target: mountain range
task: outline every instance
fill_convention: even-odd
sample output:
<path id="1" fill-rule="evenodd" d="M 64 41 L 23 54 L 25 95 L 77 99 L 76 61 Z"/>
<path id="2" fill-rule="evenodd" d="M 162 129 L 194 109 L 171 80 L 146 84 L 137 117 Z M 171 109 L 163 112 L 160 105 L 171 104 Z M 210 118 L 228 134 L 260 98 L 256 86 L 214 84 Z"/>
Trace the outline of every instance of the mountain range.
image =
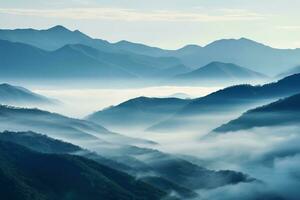
<path id="1" fill-rule="evenodd" d="M 0 188 L 2 197 L 9 199 L 24 200 L 50 200 L 55 199 L 59 200 L 68 199 L 80 200 L 85 199 L 109 199 L 113 200 L 118 199 L 130 200 L 137 199 L 160 199 L 168 195 L 160 190 L 134 178 L 126 174 L 82 157 L 69 155 L 47 154 L 39 153 L 28 149 L 22 146 L 9 142 L 0 141 L 0 171 L 1 175 Z"/>
<path id="2" fill-rule="evenodd" d="M 114 44 L 104 40 L 92 38 L 78 30 L 72 31 L 62 26 L 56 26 L 45 30 L 26 29 L 6 30 L 0 30 L 0 44 L 1 60 L 0 65 L 1 73 L 7 77 L 12 76 L 16 77 L 20 76 L 29 77 L 60 77 L 103 78 L 107 77 L 112 78 L 169 78 L 180 74 L 187 73 L 202 66 L 205 66 L 212 62 L 233 63 L 238 66 L 242 66 L 248 69 L 243 70 L 247 75 L 260 75 L 255 72 L 257 72 L 272 76 L 286 71 L 289 67 L 299 65 L 299 61 L 300 49 L 275 49 L 248 39 L 242 38 L 237 40 L 233 39 L 227 40 L 218 40 L 204 47 L 193 45 L 189 45 L 177 50 L 167 50 L 127 41 L 121 41 Z M 10 66 L 9 69 L 4 66 Z"/>
<path id="3" fill-rule="evenodd" d="M 100 122 L 107 127 L 109 127 L 122 130 L 123 128 L 128 129 L 133 129 L 142 130 L 153 124 L 157 123 L 171 115 L 182 108 L 192 100 L 188 99 L 168 98 L 156 98 L 140 97 L 136 97 L 138 98 L 131 99 L 118 105 L 107 108 L 101 111 L 96 112 L 86 117 L 89 120 L 95 122 Z"/>
<path id="4" fill-rule="evenodd" d="M 206 96 L 195 99 L 167 119 L 149 128 L 148 130 L 155 131 L 167 131 L 184 129 L 189 128 L 196 130 L 211 123 L 211 118 L 214 117 L 214 124 L 223 123 L 238 114 L 254 107 L 266 104 L 281 98 L 289 96 L 300 92 L 300 74 L 296 74 L 287 77 L 275 82 L 263 85 L 258 85 L 254 86 L 250 85 L 240 85 L 228 87 L 210 94 Z"/>
<path id="5" fill-rule="evenodd" d="M 55 138 L 69 141 L 76 144 L 87 145 L 94 142 L 98 142 L 100 144 L 116 144 L 114 145 L 125 143 L 129 145 L 132 144 L 144 143 L 145 142 L 147 143 L 151 141 L 147 141 L 128 137 L 110 131 L 98 124 L 88 121 L 71 118 L 65 116 L 50 112 L 37 109 L 24 108 L 20 108 L 2 105 L 0 107 L 0 130 L 4 131 L 5 130 L 18 131 L 31 130 L 31 131 L 43 133 Z"/>
<path id="6" fill-rule="evenodd" d="M 51 138 L 45 135 L 41 135 L 33 132 L 12 132 L 6 131 L 0 134 L 0 141 L 7 142 L 11 142 L 25 147 L 33 151 L 49 154 L 57 154 L 66 155 L 64 154 L 78 155 L 85 158 L 93 160 L 100 164 L 121 172 L 126 173 L 132 174 L 133 176 L 138 172 L 134 169 L 124 164 L 116 162 L 107 158 L 103 157 L 98 154 L 89 151 L 73 144 Z M 198 195 L 191 190 L 178 185 L 161 177 L 155 176 L 145 176 L 143 179 L 144 182 L 149 182 L 149 184 L 153 186 L 157 186 L 157 188 L 162 189 L 168 193 L 174 192 L 177 192 L 179 196 L 186 197 L 194 197 Z"/>
<path id="7" fill-rule="evenodd" d="M 136 128 L 140 131 L 145 128 L 150 131 L 165 131 L 170 132 L 175 131 L 185 131 L 190 128 L 195 131 L 202 127 L 202 123 L 206 126 L 211 124 L 211 128 L 219 123 L 221 124 L 228 120 L 233 119 L 230 117 L 237 117 L 238 114 L 254 107 L 262 105 L 300 92 L 300 74 L 295 74 L 282 79 L 278 81 L 263 85 L 238 85 L 219 90 L 203 97 L 192 99 L 162 98 L 153 98 L 141 97 L 129 100 L 120 104 L 94 113 L 86 118 L 97 123 L 101 123 L 110 128 L 123 128 L 131 130 Z M 214 123 L 210 120 L 214 116 Z"/>
<path id="8" fill-rule="evenodd" d="M 58 140 L 53 139 L 44 135 L 37 134 L 33 132 L 12 132 L 6 131 L 0 134 L 0 139 L 1 143 L 5 142 L 14 143 L 25 147 L 31 150 L 45 154 L 56 155 L 62 155 L 64 158 L 66 154 L 71 155 L 77 155 L 84 158 L 93 160 L 102 166 L 119 172 L 119 174 L 128 173 L 134 177 L 138 176 L 140 180 L 147 183 L 168 193 L 177 192 L 177 197 L 184 198 L 190 198 L 198 195 L 192 190 L 196 189 L 203 188 L 209 189 L 227 185 L 236 184 L 242 182 L 251 182 L 255 180 L 246 175 L 238 172 L 225 170 L 215 171 L 206 169 L 177 157 L 154 150 L 131 147 L 127 150 L 123 149 L 123 152 L 120 156 L 120 158 L 116 157 L 109 153 L 109 157 L 102 157 L 103 152 L 102 151 L 95 153 L 75 145 Z M 136 189 L 138 186 L 131 185 L 128 189 Z M 125 176 L 123 181 L 127 181 L 131 177 L 123 175 Z M 70 162 L 68 167 L 74 167 L 74 163 Z M 54 165 L 59 164 L 59 162 L 52 160 Z M 144 158 L 140 160 L 141 155 Z M 19 167 L 23 170 L 22 165 Z M 115 181 L 119 181 L 118 177 Z M 38 165 L 41 163 L 35 163 Z"/>

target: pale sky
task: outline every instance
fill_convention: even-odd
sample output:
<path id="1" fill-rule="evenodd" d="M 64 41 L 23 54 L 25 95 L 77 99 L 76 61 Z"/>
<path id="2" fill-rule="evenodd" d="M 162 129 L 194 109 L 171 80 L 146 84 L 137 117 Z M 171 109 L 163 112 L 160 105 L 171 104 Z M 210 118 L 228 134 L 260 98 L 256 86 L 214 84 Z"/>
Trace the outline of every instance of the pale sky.
<path id="1" fill-rule="evenodd" d="M 187 44 L 197 44 L 202 46 L 215 40 L 223 38 L 237 38 L 244 37 L 258 41 L 274 47 L 283 48 L 295 48 L 300 47 L 300 0 L 0 0 L 0 28 L 31 28 L 44 29 L 56 25 L 62 25 L 72 30 L 78 29 L 83 32 L 93 37 L 104 39 L 113 42 L 121 40 L 126 40 L 143 43 L 154 46 L 170 49 L 179 48 Z"/>

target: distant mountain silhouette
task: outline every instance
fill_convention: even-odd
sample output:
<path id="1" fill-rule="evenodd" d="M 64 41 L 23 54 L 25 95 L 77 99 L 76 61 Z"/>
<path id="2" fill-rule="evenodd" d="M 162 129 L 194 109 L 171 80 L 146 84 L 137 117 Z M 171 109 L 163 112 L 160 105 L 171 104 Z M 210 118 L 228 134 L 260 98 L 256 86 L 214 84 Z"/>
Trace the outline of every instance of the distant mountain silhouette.
<path id="1" fill-rule="evenodd" d="M 44 30 L 26 29 L 6 30 L 0 30 L 0 39 L 28 44 L 45 50 L 56 50 L 68 44 L 80 44 L 92 47 L 98 50 L 113 53 L 119 53 L 132 56 L 143 55 L 153 57 L 175 57 L 181 60 L 185 66 L 196 69 L 200 66 L 204 66 L 215 61 L 227 63 L 235 63 L 236 65 L 243 66 L 251 70 L 266 74 L 270 76 L 275 75 L 280 73 L 289 66 L 295 66 L 300 64 L 299 58 L 300 54 L 300 49 L 276 49 L 254 41 L 245 38 L 235 39 L 224 39 L 215 41 L 203 47 L 196 45 L 187 45 L 184 47 L 177 50 L 167 50 L 127 41 L 122 41 L 115 43 L 110 43 L 107 41 L 99 39 L 94 39 L 77 30 L 72 31 L 62 26 L 57 26 Z"/>
<path id="2" fill-rule="evenodd" d="M 261 80 L 266 78 L 266 76 L 260 73 L 256 72 L 253 71 L 231 63 L 212 62 L 205 66 L 190 72 L 182 74 L 177 75 L 174 77 L 174 81 L 186 81 L 190 80 L 190 81 L 206 83 L 207 82 L 224 82 L 236 81 Z"/>
<path id="3" fill-rule="evenodd" d="M 276 49 L 251 40 L 244 38 L 239 39 L 224 39 L 213 42 L 204 47 L 197 47 L 191 48 L 191 46 L 188 46 L 180 51 L 174 51 L 166 55 L 177 57 L 181 59 L 183 63 L 187 66 L 195 68 L 206 65 L 214 61 L 217 61 L 227 63 L 234 63 L 240 66 L 243 66 L 251 70 L 266 74 L 270 76 L 275 75 L 283 71 L 281 69 L 287 69 L 288 66 L 295 66 L 300 64 L 299 58 L 300 54 L 300 49 Z"/>
<path id="4" fill-rule="evenodd" d="M 5 83 L 4 84 L 0 84 L 0 103 L 3 104 L 11 104 L 15 105 L 16 104 L 20 104 L 24 105 L 28 104 L 32 105 L 33 104 L 51 104 L 60 103 L 56 100 L 47 98 L 47 97 L 34 93 L 27 89 L 22 87 L 10 85 Z"/>
<path id="5" fill-rule="evenodd" d="M 142 55 L 137 55 L 121 53 L 115 53 L 103 51 L 97 49 L 89 46 L 79 44 L 71 45 L 66 45 L 54 51 L 48 51 L 40 49 L 36 47 L 21 43 L 16 43 L 3 40 L 0 40 L 0 72 L 1 72 L 0 76 L 8 78 L 78 78 L 97 78 L 108 79 L 112 78 L 125 79 L 129 79 L 141 77 L 156 77 L 157 75 L 170 77 L 178 73 L 186 72 L 190 69 L 181 65 L 178 59 L 167 57 L 156 58 Z"/>
<path id="6" fill-rule="evenodd" d="M 121 46 L 122 50 L 151 56 L 170 56 L 179 58 L 183 64 L 191 68 L 197 69 L 200 66 L 204 66 L 215 61 L 226 63 L 234 63 L 237 65 L 245 67 L 251 70 L 265 74 L 269 76 L 273 76 L 282 72 L 283 69 L 288 69 L 288 66 L 295 66 L 300 64 L 299 58 L 300 54 L 300 49 L 277 49 L 246 38 L 241 38 L 239 39 L 223 39 L 215 41 L 203 47 L 196 45 L 186 45 L 185 47 L 175 50 L 167 50 L 148 46 L 141 44 L 133 43 L 126 41 Z"/>
<path id="7" fill-rule="evenodd" d="M 9 199 L 36 200 L 43 199 L 47 200 L 56 199 L 60 200 L 67 199 L 81 200 L 84 199 L 103 199 L 112 200 L 119 199 L 130 200 L 135 199 L 140 200 L 151 199 L 160 199 L 168 195 L 160 190 L 121 172 L 87 159 L 77 156 L 68 155 L 48 154 L 39 153 L 28 149 L 22 146 L 9 142 L 0 141 L 0 167 L 1 179 L 0 184 L 2 197 Z"/>
<path id="8" fill-rule="evenodd" d="M 292 96 L 261 107 L 248 111 L 238 118 L 229 122 L 229 123 L 223 125 L 218 128 L 214 129 L 214 132 L 220 133 L 225 132 L 242 130 L 249 129 L 256 127 L 284 126 L 285 125 L 299 125 L 300 121 L 300 94 Z"/>
<path id="9" fill-rule="evenodd" d="M 26 44 L 30 45 L 46 50 L 56 50 L 66 45 L 71 44 L 82 44 L 89 43 L 93 39 L 77 30 L 76 31 L 72 31 L 62 26 L 59 25 L 45 30 L 26 29 L 4 30 L 0 30 L 0 38 L 3 40 L 7 40 L 13 42 L 17 42 Z M 100 45 L 105 46 L 110 44 L 103 40 L 96 40 L 94 45 Z"/>

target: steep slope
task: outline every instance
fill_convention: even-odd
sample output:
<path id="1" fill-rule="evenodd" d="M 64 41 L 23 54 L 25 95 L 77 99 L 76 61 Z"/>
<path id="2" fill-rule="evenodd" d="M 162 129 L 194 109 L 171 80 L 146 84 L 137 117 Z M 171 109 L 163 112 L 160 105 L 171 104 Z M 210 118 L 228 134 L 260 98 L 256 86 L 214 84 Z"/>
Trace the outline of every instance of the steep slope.
<path id="1" fill-rule="evenodd" d="M 51 104 L 58 103 L 58 101 L 53 99 L 50 99 L 41 95 L 34 93 L 27 89 L 22 87 L 10 85 L 5 83 L 4 84 L 0 84 L 0 103 L 3 104 L 14 104 L 12 105 L 19 104 Z"/>
<path id="2" fill-rule="evenodd" d="M 299 125 L 300 121 L 300 94 L 292 96 L 261 107 L 245 112 L 242 116 L 223 125 L 213 131 L 218 133 L 235 131 L 249 129 L 256 127 L 284 126 L 285 125 Z"/>
<path id="3" fill-rule="evenodd" d="M 174 77 L 175 79 L 184 80 L 188 80 L 209 81 L 226 81 L 241 80 L 239 81 L 248 80 L 259 80 L 265 78 L 266 78 L 266 76 L 260 73 L 255 72 L 234 64 L 230 63 L 212 62 L 205 66 L 191 72 L 190 72 L 183 74 L 178 75 Z"/>
<path id="4" fill-rule="evenodd" d="M 97 122 L 101 122 L 105 126 L 113 128 L 117 128 L 122 129 L 122 128 L 131 129 L 145 129 L 146 127 L 156 123 L 161 120 L 165 119 L 173 114 L 184 106 L 188 104 L 191 100 L 187 99 L 167 98 L 159 98 L 137 97 L 139 98 L 132 99 L 115 106 L 110 107 L 101 111 L 96 112 L 88 116 L 87 119 L 91 121 Z"/>
<path id="5" fill-rule="evenodd" d="M 0 184 L 2 196 L 9 199 L 46 199 L 75 199 L 112 199 L 110 200 L 119 199 L 160 199 L 167 194 L 147 184 L 140 181 L 136 181 L 133 177 L 123 173 L 99 164 L 93 161 L 76 156 L 49 154 L 43 154 L 35 152 L 21 146 L 8 142 L 0 141 L 0 162 L 1 180 Z"/>
<path id="6" fill-rule="evenodd" d="M 220 123 L 220 125 L 236 116 L 236 115 L 245 111 L 253 107 L 269 103 L 280 98 L 289 96 L 300 92 L 300 74 L 296 74 L 285 78 L 273 83 L 267 84 L 260 86 L 240 85 L 229 87 L 218 91 L 201 98 L 195 99 L 185 106 L 169 119 L 161 122 L 149 128 L 148 130 L 155 131 L 167 131 L 191 128 L 195 130 L 203 129 L 203 127 L 209 125 L 208 129 L 213 128 L 209 124 L 213 116 L 215 124 L 213 125 Z"/>

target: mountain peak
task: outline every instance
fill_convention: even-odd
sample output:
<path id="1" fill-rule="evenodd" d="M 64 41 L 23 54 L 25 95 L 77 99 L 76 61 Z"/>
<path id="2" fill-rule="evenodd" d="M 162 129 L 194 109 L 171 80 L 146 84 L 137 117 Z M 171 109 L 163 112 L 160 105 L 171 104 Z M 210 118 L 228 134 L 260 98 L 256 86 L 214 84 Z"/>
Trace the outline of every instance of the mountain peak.
<path id="1" fill-rule="evenodd" d="M 56 26 L 49 28 L 48 31 L 71 31 L 65 27 L 61 25 L 56 25 Z"/>
<path id="2" fill-rule="evenodd" d="M 205 46 L 206 47 L 219 47 L 219 45 L 228 45 L 249 46 L 267 46 L 263 44 L 247 38 L 243 37 L 242 37 L 238 39 L 223 39 L 217 40 Z"/>

